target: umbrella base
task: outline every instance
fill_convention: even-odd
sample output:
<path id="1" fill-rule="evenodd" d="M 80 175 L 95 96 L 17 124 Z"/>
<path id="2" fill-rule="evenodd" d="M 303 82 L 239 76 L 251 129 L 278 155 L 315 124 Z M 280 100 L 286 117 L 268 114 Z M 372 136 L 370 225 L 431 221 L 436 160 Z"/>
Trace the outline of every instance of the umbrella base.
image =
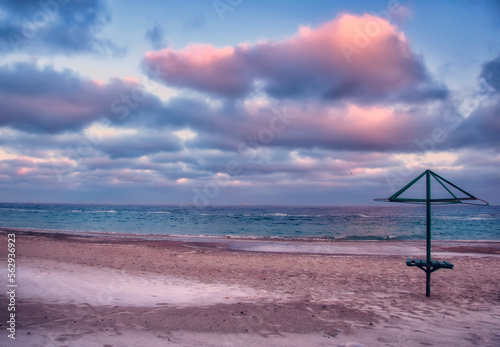
<path id="1" fill-rule="evenodd" d="M 430 260 L 430 264 L 426 261 L 428 260 L 418 259 L 413 259 L 407 258 L 406 261 L 406 265 L 409 266 L 415 266 L 421 269 L 426 272 L 433 272 L 439 269 L 453 269 L 454 265 L 453 264 L 446 261 Z"/>

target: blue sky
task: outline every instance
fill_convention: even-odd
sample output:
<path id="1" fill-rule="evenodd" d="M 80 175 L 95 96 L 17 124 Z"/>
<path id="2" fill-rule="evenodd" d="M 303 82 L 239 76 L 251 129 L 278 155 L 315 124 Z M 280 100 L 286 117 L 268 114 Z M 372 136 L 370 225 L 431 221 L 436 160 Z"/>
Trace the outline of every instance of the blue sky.
<path id="1" fill-rule="evenodd" d="M 43 1 L 3 1 L 0 6 L 0 201 L 218 204 L 370 204 L 375 197 L 386 197 L 428 167 L 473 194 L 497 204 L 499 183 L 500 77 L 500 4 L 496 1 L 254 1 L 244 0 L 188 1 L 148 1 L 49 0 Z"/>

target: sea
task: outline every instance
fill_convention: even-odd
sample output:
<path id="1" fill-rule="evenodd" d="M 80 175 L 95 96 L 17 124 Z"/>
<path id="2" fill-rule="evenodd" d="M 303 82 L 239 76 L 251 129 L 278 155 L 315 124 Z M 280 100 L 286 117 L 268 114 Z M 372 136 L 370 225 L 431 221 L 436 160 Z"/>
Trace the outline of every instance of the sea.
<path id="1" fill-rule="evenodd" d="M 275 239 L 323 240 L 426 240 L 426 209 L 424 205 L 412 205 L 396 203 L 381 203 L 377 205 L 359 206 L 216 206 L 196 207 L 188 205 L 125 205 L 103 204 L 51 204 L 29 203 L 0 203 L 0 227 L 40 230 L 50 230 L 74 233 L 128 234 L 141 235 L 157 235 Z M 432 206 L 432 239 L 437 240 L 500 240 L 500 206 L 476 206 L 461 204 Z"/>

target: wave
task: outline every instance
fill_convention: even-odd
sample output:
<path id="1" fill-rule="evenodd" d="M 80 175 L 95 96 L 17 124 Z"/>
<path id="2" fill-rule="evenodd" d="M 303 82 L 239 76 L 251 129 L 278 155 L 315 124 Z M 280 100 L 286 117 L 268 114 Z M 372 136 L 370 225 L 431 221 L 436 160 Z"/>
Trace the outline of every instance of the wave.
<path id="1" fill-rule="evenodd" d="M 113 210 L 80 210 L 76 209 L 78 210 L 69 210 L 69 212 L 74 213 L 116 213 L 119 211 Z M 59 212 L 57 211 L 51 211 L 54 212 Z M 125 212 L 129 212 L 127 211 L 122 211 Z"/>
<path id="2" fill-rule="evenodd" d="M 35 209 L 27 209 L 9 208 L 5 208 L 1 207 L 0 210 L 16 211 L 21 212 L 51 212 L 50 210 L 46 210 L 42 209 L 43 210 Z"/>
<path id="3" fill-rule="evenodd" d="M 476 220 L 488 220 L 499 219 L 496 216 L 488 214 L 478 214 L 480 215 L 466 216 L 435 216 L 431 217 L 440 220 L 455 220 L 459 221 Z"/>
<path id="4" fill-rule="evenodd" d="M 423 240 L 423 237 L 407 235 L 402 236 L 402 235 L 397 236 L 395 235 L 378 235 L 380 236 L 372 235 L 351 235 L 347 236 L 334 237 L 334 239 L 338 241 L 402 241 L 419 240 Z"/>
<path id="5" fill-rule="evenodd" d="M 357 214 L 356 215 L 356 216 L 364 218 L 372 218 L 376 216 L 373 216 L 359 213 Z"/>

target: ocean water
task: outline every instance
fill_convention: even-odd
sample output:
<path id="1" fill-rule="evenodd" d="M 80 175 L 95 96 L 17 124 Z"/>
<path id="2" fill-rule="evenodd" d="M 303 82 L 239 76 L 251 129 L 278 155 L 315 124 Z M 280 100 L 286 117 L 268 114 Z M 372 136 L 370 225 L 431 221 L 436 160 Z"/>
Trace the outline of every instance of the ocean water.
<path id="1" fill-rule="evenodd" d="M 388 203 L 366 206 L 210 206 L 199 208 L 183 205 L 130 205 L 74 204 L 0 203 L 0 227 L 59 230 L 77 232 L 170 235 L 305 239 L 385 240 L 425 240 L 426 230 L 425 206 Z M 500 240 L 500 206 L 437 205 L 432 207 L 432 239 L 437 240 Z"/>

